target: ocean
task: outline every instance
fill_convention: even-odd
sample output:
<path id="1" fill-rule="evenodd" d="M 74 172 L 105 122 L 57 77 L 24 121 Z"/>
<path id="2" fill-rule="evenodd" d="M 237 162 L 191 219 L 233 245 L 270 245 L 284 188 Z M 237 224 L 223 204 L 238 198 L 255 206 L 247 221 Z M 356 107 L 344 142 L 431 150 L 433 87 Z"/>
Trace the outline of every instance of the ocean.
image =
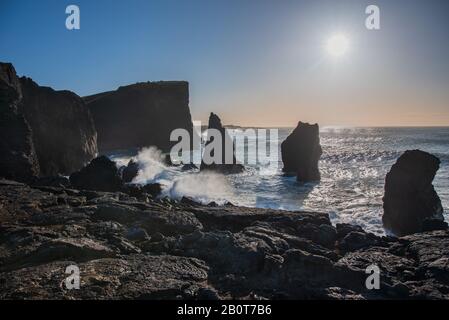
<path id="1" fill-rule="evenodd" d="M 200 173 L 196 170 L 184 172 L 180 167 L 169 167 L 163 164 L 163 155 L 155 148 L 146 148 L 137 153 L 132 151 L 122 152 L 110 155 L 119 165 L 126 165 L 131 157 L 137 157 L 143 168 L 134 182 L 139 183 L 147 183 L 160 182 L 163 187 L 163 196 L 179 199 L 183 196 L 187 196 L 203 203 L 214 201 L 220 204 L 230 202 L 236 205 L 297 211 L 304 210 L 328 213 L 333 223 L 343 222 L 360 225 L 367 231 L 380 235 L 385 235 L 381 220 L 385 176 L 397 159 L 405 150 L 418 149 L 434 154 L 442 161 L 433 185 L 442 200 L 446 221 L 449 217 L 449 128 L 358 128 L 324 127 L 319 130 L 323 154 L 319 163 L 322 181 L 315 183 L 298 183 L 295 177 L 285 177 L 282 172 L 282 162 L 279 149 L 277 165 L 266 163 L 247 164 L 256 158 L 256 152 L 248 152 L 245 173 L 225 176 L 211 173 Z M 278 149 L 283 141 L 289 134 L 293 128 L 278 129 Z M 248 139 L 247 144 L 255 144 L 255 139 Z"/>

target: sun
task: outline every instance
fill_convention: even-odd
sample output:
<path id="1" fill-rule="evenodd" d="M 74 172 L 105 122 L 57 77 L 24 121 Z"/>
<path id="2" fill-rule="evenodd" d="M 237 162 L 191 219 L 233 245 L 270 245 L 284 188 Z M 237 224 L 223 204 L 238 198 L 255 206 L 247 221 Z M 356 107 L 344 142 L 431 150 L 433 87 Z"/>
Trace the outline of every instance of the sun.
<path id="1" fill-rule="evenodd" d="M 326 49 L 329 54 L 335 57 L 341 57 L 345 55 L 349 49 L 349 39 L 343 34 L 335 34 L 329 38 L 326 43 Z"/>

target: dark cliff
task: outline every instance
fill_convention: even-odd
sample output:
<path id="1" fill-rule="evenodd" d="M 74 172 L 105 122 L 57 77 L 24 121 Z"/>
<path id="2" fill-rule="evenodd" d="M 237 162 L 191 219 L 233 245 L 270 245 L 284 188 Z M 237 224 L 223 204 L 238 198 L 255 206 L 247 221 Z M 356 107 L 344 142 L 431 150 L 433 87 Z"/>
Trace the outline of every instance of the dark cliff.
<path id="1" fill-rule="evenodd" d="M 46 176 L 61 174 L 67 175 L 81 168 L 97 154 L 96 130 L 89 110 L 82 99 L 71 91 L 56 91 L 47 87 L 41 87 L 32 80 L 24 77 L 18 78 L 12 64 L 0 63 L 0 132 L 1 136 L 0 149 L 0 176 L 22 180 L 27 180 L 39 175 Z"/>
<path id="2" fill-rule="evenodd" d="M 39 167 L 32 139 L 32 132 L 29 124 L 25 118 L 19 113 L 18 108 L 22 100 L 22 92 L 19 80 L 16 75 L 14 67 L 8 63 L 0 63 L 0 161 L 0 176 L 16 179 L 22 181 L 39 174 Z"/>
<path id="3" fill-rule="evenodd" d="M 19 109 L 28 121 L 33 131 L 33 141 L 39 161 L 41 175 L 69 174 L 80 169 L 97 154 L 96 132 L 92 117 L 89 110 L 79 96 L 69 91 L 56 91 L 48 87 L 41 87 L 29 78 L 22 77 L 20 81 L 23 94 L 22 104 Z"/>
<path id="4" fill-rule="evenodd" d="M 98 94 L 83 98 L 93 115 L 98 134 L 98 144 L 100 151 L 119 149 L 137 148 L 147 146 L 155 146 L 165 151 L 169 151 L 174 142 L 170 142 L 170 135 L 173 129 L 182 128 L 192 132 L 193 128 L 189 106 L 189 89 L 188 82 L 180 81 L 163 81 L 159 82 L 153 82 L 139 83 L 118 88 L 117 90 Z"/>

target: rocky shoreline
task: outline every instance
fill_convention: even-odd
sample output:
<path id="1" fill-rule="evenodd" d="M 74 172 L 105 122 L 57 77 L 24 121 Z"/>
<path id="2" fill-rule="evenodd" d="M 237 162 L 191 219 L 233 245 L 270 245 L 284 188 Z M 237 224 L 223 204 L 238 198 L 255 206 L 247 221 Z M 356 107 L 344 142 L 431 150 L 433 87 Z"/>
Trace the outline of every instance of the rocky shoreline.
<path id="1" fill-rule="evenodd" d="M 418 233 L 400 238 L 380 237 L 363 231 L 360 227 L 342 224 L 333 227 L 326 213 L 293 212 L 232 206 L 200 205 L 188 199 L 177 201 L 149 197 L 138 199 L 122 192 L 99 192 L 36 184 L 32 186 L 8 180 L 0 180 L 0 299 L 449 299 L 449 232 L 445 230 Z M 66 267 L 75 264 L 80 268 L 80 290 L 68 290 L 64 284 Z M 380 289 L 368 290 L 365 285 L 367 267 L 374 264 L 380 268 Z"/>

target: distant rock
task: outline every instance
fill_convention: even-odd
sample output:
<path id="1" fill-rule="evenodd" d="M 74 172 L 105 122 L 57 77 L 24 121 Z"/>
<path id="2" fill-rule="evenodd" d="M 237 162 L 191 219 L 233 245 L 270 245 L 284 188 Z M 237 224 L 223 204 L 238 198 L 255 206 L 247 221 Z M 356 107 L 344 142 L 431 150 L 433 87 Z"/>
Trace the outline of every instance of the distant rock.
<path id="1" fill-rule="evenodd" d="M 298 181 L 305 182 L 317 181 L 320 180 L 320 174 L 318 166 L 318 162 L 322 154 L 322 149 L 320 145 L 319 130 L 318 124 L 311 125 L 311 124 L 299 122 L 298 125 L 288 137 L 282 142 L 281 147 L 282 160 L 284 164 L 283 171 L 288 174 L 296 174 Z"/>
<path id="2" fill-rule="evenodd" d="M 70 181 L 73 186 L 78 189 L 111 192 L 120 191 L 123 186 L 123 182 L 119 174 L 116 164 L 105 156 L 101 156 L 94 159 L 85 167 L 78 172 L 73 173 L 70 177 Z"/>
<path id="3" fill-rule="evenodd" d="M 180 81 L 163 81 L 159 82 L 153 82 L 139 83 L 121 87 L 114 91 L 105 92 L 83 98 L 92 113 L 98 133 L 98 145 L 101 152 L 109 150 L 136 148 L 151 146 L 155 146 L 164 151 L 169 151 L 174 142 L 170 142 L 170 135 L 173 129 L 183 128 L 192 133 L 193 128 L 189 106 L 189 89 L 188 82 Z"/>
<path id="4" fill-rule="evenodd" d="M 200 168 L 201 171 L 206 170 L 214 171 L 226 174 L 230 174 L 239 173 L 244 171 L 244 165 L 237 163 L 235 155 L 235 147 L 233 141 L 223 126 L 219 117 L 215 114 L 211 113 L 209 118 L 209 122 L 208 129 L 213 129 L 218 130 L 221 134 L 222 139 L 221 144 L 222 149 L 221 151 L 222 155 L 221 159 L 221 163 L 215 163 L 207 164 L 203 159 Z M 231 163 L 226 163 L 226 150 L 232 150 L 232 160 Z M 206 144 L 206 152 L 207 150 L 207 146 L 214 143 L 214 139 L 208 136 Z M 211 152 L 211 157 L 214 157 L 214 152 Z M 227 156 L 231 157 L 231 155 Z"/>
<path id="5" fill-rule="evenodd" d="M 19 107 L 22 102 L 22 92 L 19 79 L 17 78 L 15 69 L 12 64 L 6 63 L 0 63 L 0 162 L 0 176 L 2 177 L 24 181 L 39 174 L 39 165 L 32 138 L 32 132 L 29 123 L 19 111 Z"/>
<path id="6" fill-rule="evenodd" d="M 441 223 L 444 223 L 443 210 L 441 202 L 432 184 L 434 178 L 440 164 L 440 160 L 436 157 L 428 153 L 418 150 L 409 150 L 400 156 L 387 175 L 385 185 L 385 193 L 383 199 L 384 214 L 382 218 L 385 228 L 400 236 L 416 233 L 431 229 L 441 229 Z M 439 223 L 428 221 L 430 220 L 439 220 Z"/>

